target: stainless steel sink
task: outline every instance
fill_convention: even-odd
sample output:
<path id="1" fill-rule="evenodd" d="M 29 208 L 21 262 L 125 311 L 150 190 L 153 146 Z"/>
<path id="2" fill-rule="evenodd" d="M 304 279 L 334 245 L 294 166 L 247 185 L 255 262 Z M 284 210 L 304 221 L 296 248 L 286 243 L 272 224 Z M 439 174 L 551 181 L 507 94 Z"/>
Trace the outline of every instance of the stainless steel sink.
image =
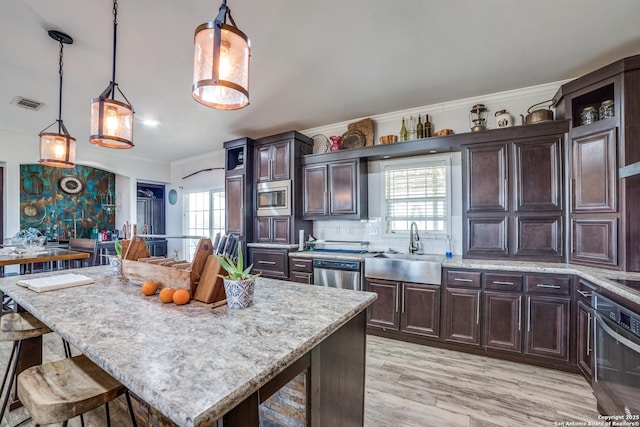
<path id="1" fill-rule="evenodd" d="M 440 285 L 441 283 L 441 263 L 444 256 L 424 254 L 392 253 L 384 253 L 373 257 L 365 258 L 365 277 L 389 280 Z"/>

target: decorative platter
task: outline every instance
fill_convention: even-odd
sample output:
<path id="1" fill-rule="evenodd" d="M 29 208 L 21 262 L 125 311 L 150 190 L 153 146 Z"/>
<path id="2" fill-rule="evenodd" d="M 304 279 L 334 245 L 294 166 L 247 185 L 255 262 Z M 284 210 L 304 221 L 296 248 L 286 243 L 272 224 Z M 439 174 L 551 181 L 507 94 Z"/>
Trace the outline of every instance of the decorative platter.
<path id="1" fill-rule="evenodd" d="M 342 149 L 346 149 L 359 148 L 365 146 L 366 139 L 364 133 L 358 130 L 350 130 L 346 132 L 342 135 L 342 140 L 341 145 Z"/>
<path id="2" fill-rule="evenodd" d="M 65 176 L 60 179 L 59 183 L 60 187 L 65 193 L 70 194 L 76 194 L 81 192 L 84 188 L 84 184 L 77 178 L 73 176 Z"/>
<path id="3" fill-rule="evenodd" d="M 321 134 L 319 134 L 312 137 L 313 142 L 313 149 L 312 154 L 319 154 L 328 152 L 331 144 L 326 136 Z"/>

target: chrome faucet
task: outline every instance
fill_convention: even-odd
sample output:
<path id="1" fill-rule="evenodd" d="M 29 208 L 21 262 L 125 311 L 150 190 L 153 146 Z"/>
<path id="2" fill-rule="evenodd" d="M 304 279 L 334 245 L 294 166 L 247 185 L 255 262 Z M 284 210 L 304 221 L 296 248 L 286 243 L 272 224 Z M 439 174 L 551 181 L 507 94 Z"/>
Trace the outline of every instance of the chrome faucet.
<path id="1" fill-rule="evenodd" d="M 418 244 L 417 242 L 419 241 L 418 228 L 416 222 L 412 222 L 410 226 L 410 234 L 409 251 L 412 255 L 418 251 Z"/>

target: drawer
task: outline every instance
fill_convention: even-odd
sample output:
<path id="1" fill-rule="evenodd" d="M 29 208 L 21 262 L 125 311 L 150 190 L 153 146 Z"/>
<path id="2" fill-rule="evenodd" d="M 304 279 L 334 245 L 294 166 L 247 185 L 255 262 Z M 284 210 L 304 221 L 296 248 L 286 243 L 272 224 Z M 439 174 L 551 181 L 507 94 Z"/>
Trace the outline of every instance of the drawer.
<path id="1" fill-rule="evenodd" d="M 261 272 L 263 276 L 267 277 L 288 279 L 288 251 L 284 251 L 267 249 L 256 249 L 250 248 L 250 264 L 253 264 L 253 272 Z"/>
<path id="2" fill-rule="evenodd" d="M 303 272 L 291 271 L 290 277 L 289 280 L 295 282 L 309 284 L 313 284 L 313 273 L 307 273 Z M 292 262 L 291 259 L 290 262 Z"/>
<path id="3" fill-rule="evenodd" d="M 521 292 L 523 288 L 523 276 L 519 274 L 505 274 L 489 273 L 484 275 L 484 288 L 493 290 Z"/>
<path id="4" fill-rule="evenodd" d="M 480 288 L 481 284 L 481 273 L 475 271 L 453 270 L 448 270 L 446 276 L 446 285 L 449 287 L 461 287 Z"/>
<path id="5" fill-rule="evenodd" d="M 313 273 L 313 260 L 306 258 L 300 258 L 290 257 L 289 261 L 290 265 L 290 271 Z"/>
<path id="6" fill-rule="evenodd" d="M 590 283 L 583 280 L 584 279 L 579 279 L 578 284 L 576 288 L 576 300 L 582 302 L 589 307 L 593 306 L 592 305 L 592 294 L 597 288 L 596 286 Z"/>
<path id="7" fill-rule="evenodd" d="M 570 295 L 571 287 L 571 277 L 563 276 L 533 275 L 526 275 L 526 292 L 530 294 L 542 294 L 565 295 Z"/>

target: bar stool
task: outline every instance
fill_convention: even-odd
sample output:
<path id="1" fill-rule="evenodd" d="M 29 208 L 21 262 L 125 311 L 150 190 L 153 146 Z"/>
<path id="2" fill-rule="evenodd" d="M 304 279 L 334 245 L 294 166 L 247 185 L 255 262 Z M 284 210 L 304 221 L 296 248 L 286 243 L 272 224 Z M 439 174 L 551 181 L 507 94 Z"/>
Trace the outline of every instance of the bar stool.
<path id="1" fill-rule="evenodd" d="M 3 418 L 9 399 L 16 375 L 16 371 L 20 355 L 23 340 L 40 336 L 52 332 L 49 328 L 28 312 L 12 312 L 3 314 L 0 318 L 0 341 L 13 341 L 13 345 L 10 357 L 5 372 L 0 390 L 0 396 L 4 395 L 0 412 L 0 423 Z M 7 380 L 9 380 L 5 396 L 5 387 Z"/>
<path id="2" fill-rule="evenodd" d="M 80 355 L 29 368 L 19 374 L 17 387 L 18 397 L 31 416 L 36 426 L 61 422 L 63 427 L 67 426 L 68 420 L 106 404 L 107 425 L 110 425 L 108 402 L 123 394 L 125 394 L 133 426 L 137 426 L 128 391 L 124 386 L 83 355 Z"/>

